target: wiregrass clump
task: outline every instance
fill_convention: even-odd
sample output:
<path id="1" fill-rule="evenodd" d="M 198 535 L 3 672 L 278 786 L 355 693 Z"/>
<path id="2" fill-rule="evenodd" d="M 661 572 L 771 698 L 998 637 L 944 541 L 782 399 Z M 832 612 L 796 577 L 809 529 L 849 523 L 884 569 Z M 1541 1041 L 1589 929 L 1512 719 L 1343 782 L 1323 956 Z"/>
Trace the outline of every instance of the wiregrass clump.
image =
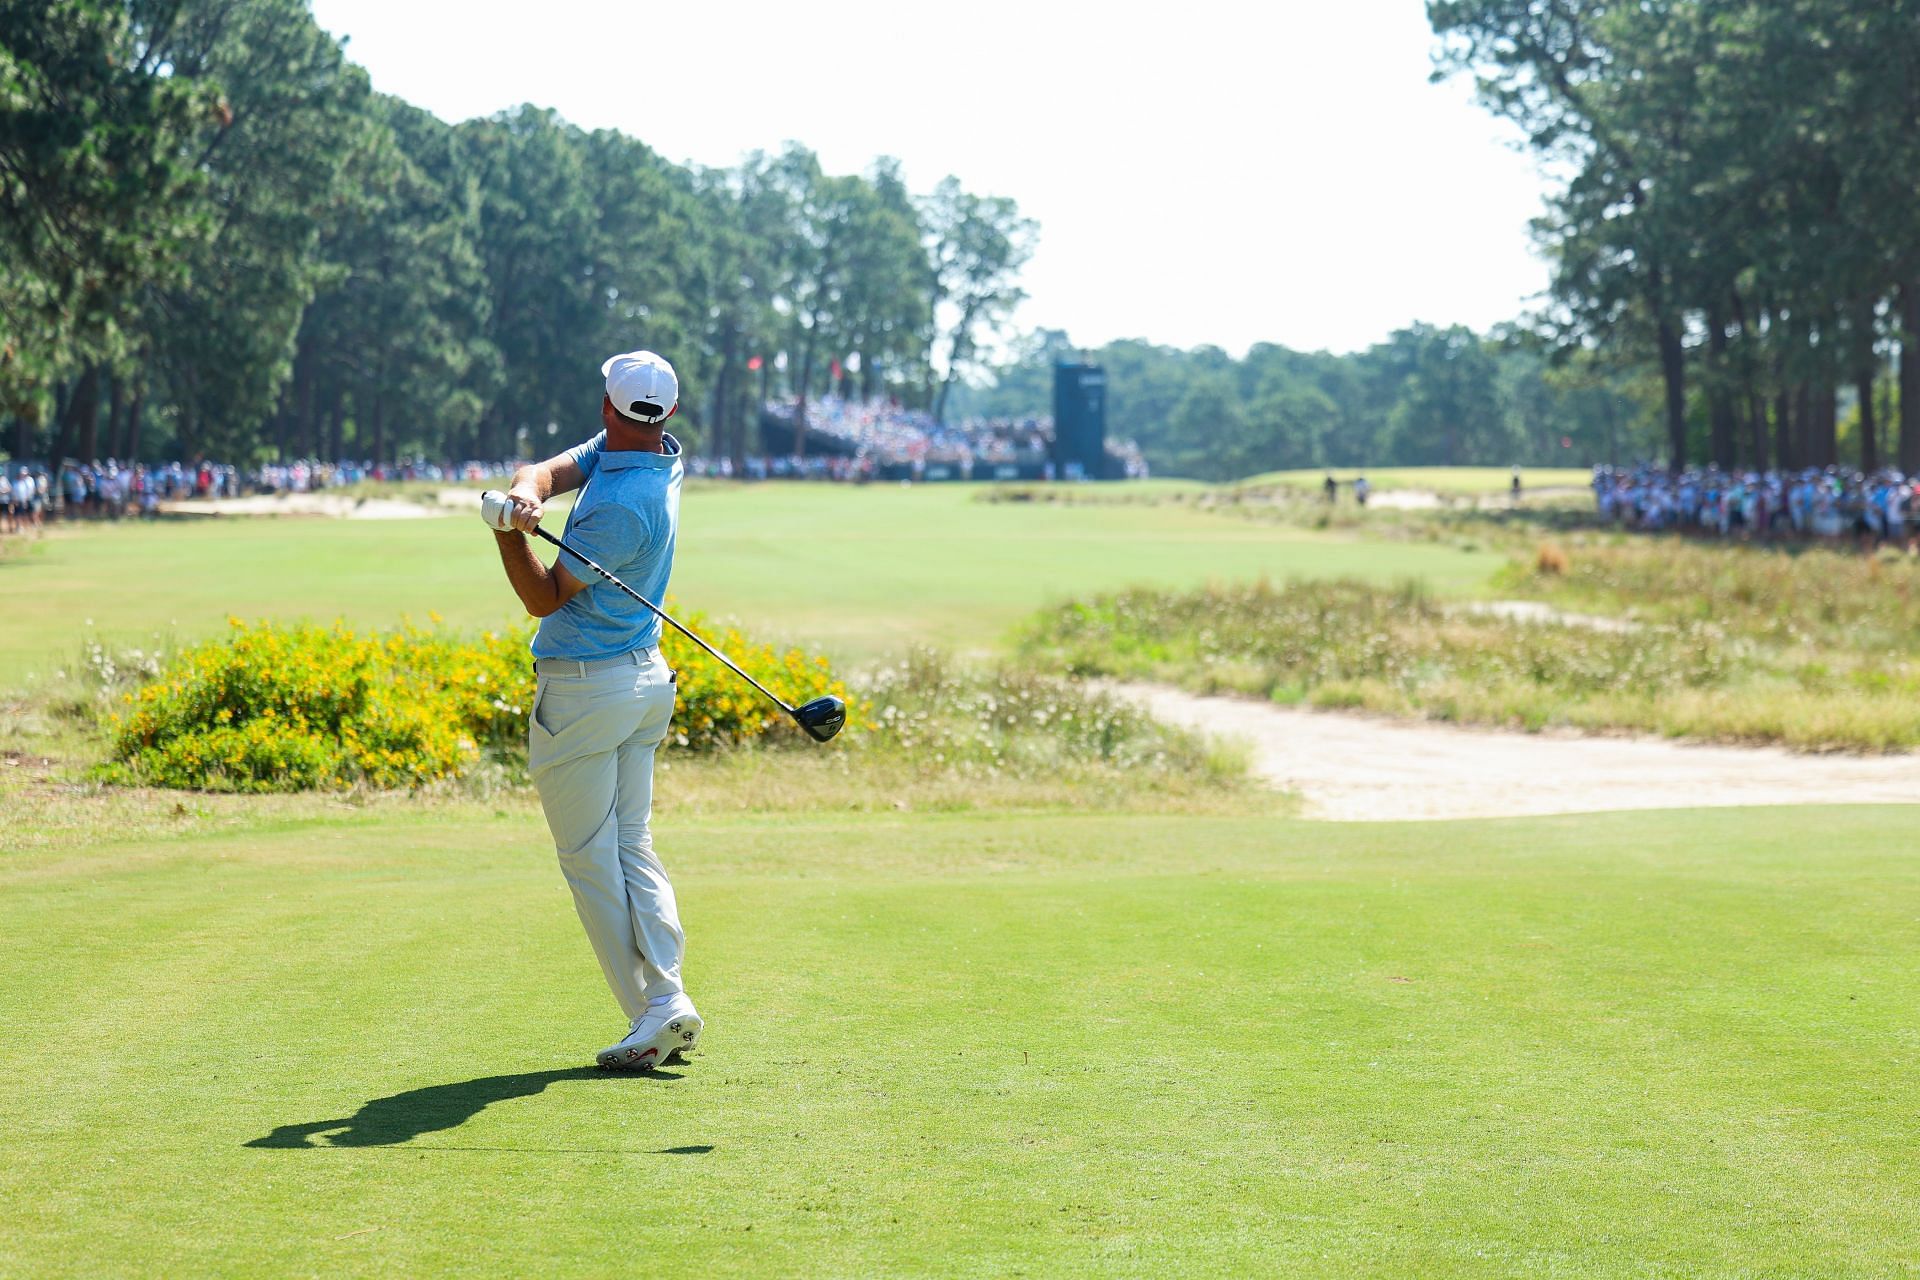
<path id="1" fill-rule="evenodd" d="M 1081 674 L 1170 680 L 1205 692 L 1235 692 L 1280 701 L 1538 729 L 1558 725 L 1594 730 L 1631 729 L 1722 741 L 1776 742 L 1808 750 L 1888 750 L 1920 745 L 1920 665 L 1895 655 L 1826 651 L 1824 663 L 1770 641 L 1764 629 L 1723 625 L 1719 617 L 1694 611 L 1624 632 L 1567 623 L 1524 621 L 1449 609 L 1413 583 L 1390 589 L 1344 581 L 1212 588 L 1194 593 L 1139 589 L 1059 607 L 1032 622 L 1019 643 L 1027 661 Z M 1568 572 L 1578 575 L 1588 556 L 1572 556 Z"/>
<path id="2" fill-rule="evenodd" d="M 1582 547 L 1559 572 L 1512 563 L 1497 581 L 1504 592 L 1539 596 L 1572 606 L 1625 612 L 1654 621 L 1707 620 L 1729 631 L 1779 645 L 1920 654 L 1920 560 L 1899 554 L 1865 556 L 1826 548 L 1782 548 L 1695 542 L 1677 538 L 1634 538 Z"/>
<path id="3" fill-rule="evenodd" d="M 936 651 L 918 648 L 901 661 L 876 671 L 864 691 L 872 708 L 872 726 L 860 743 L 866 750 L 898 756 L 923 768 L 966 777 L 1035 776 L 1091 768 L 1146 780 L 1162 776 L 1223 777 L 1241 773 L 1238 763 L 1198 738 L 1162 724 L 1125 703 L 1080 683 L 1003 665 L 979 670 L 957 665 Z"/>
<path id="4" fill-rule="evenodd" d="M 1060 663 L 1075 673 L 1131 676 L 1194 677 L 1221 687 L 1295 702 L 1324 686 L 1371 681 L 1409 698 L 1449 681 L 1486 685 L 1522 683 L 1572 690 L 1708 687 L 1724 681 L 1728 667 L 1723 637 L 1708 623 L 1673 629 L 1655 638 L 1569 626 L 1528 625 L 1448 611 L 1416 583 L 1387 588 L 1346 580 L 1273 587 L 1265 583 L 1185 592 L 1139 589 L 1061 607 L 1034 624 L 1021 641 L 1026 654 Z"/>
<path id="5" fill-rule="evenodd" d="M 1274 813 L 1290 811 L 1292 802 L 1251 783 L 1243 751 L 1168 727 L 1085 683 L 1006 666 L 963 663 L 930 649 L 916 649 L 900 660 L 863 674 L 855 682 L 869 708 L 868 724 L 847 730 L 828 748 L 780 752 L 751 748 L 662 761 L 672 780 L 660 793 L 662 805 L 681 812 L 898 811 L 1080 811 L 1166 813 Z"/>

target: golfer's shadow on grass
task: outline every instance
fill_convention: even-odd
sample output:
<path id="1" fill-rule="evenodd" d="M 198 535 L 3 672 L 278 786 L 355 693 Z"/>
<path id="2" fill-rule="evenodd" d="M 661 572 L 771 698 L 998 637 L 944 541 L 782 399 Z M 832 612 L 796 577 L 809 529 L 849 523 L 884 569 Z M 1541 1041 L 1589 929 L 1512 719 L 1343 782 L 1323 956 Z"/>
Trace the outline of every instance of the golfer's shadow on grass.
<path id="1" fill-rule="evenodd" d="M 326 1135 L 325 1144 L 337 1147 L 395 1146 L 427 1133 L 456 1128 L 493 1103 L 540 1094 L 552 1083 L 570 1080 L 613 1078 L 607 1072 L 590 1066 L 560 1070 L 492 1076 L 410 1090 L 366 1102 L 350 1117 L 279 1126 L 268 1134 L 243 1145 L 255 1148 L 312 1148 L 315 1135 Z M 676 1073 L 657 1071 L 627 1074 L 622 1078 L 664 1080 L 681 1079 Z"/>

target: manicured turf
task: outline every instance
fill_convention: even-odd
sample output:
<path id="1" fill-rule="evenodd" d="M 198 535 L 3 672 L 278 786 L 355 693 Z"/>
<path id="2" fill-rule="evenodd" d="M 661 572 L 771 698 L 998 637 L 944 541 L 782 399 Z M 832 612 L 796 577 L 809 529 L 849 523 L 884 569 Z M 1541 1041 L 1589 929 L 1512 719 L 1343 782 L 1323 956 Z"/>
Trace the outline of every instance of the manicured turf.
<path id="1" fill-rule="evenodd" d="M 692 779 L 664 773 L 659 831 L 691 935 L 688 977 L 711 1027 L 696 1061 L 646 1078 L 605 1077 L 583 1064 L 621 1031 L 530 800 L 224 801 L 59 789 L 29 760 L 8 794 L 61 805 L 58 838 L 30 854 L 0 835 L 0 1274 L 938 1275 L 1873 1276 L 1920 1271 L 1920 1065 L 1910 959 L 1920 952 L 1918 809 L 1718 811 L 1402 826 L 1336 826 L 1258 817 L 1100 815 L 1063 787 L 1057 813 L 841 814 L 830 797 L 783 817 L 676 814 Z M 1471 592 L 1499 562 L 1494 554 L 1308 533 L 1185 506 L 977 504 L 969 489 L 690 488 L 677 593 L 687 603 L 858 661 L 917 639 L 982 648 L 1046 600 L 1127 584 L 1346 574 Z M 226 521 L 73 530 L 0 560 L 0 688 L 80 647 L 85 627 L 116 641 L 215 632 L 226 615 L 497 623 L 513 615 L 489 540 L 474 520 Z"/>
<path id="2" fill-rule="evenodd" d="M 916 639 L 959 648 L 990 647 L 1015 622 L 1049 601 L 1135 583 L 1190 585 L 1223 580 L 1356 575 L 1378 581 L 1419 576 L 1442 592 L 1477 585 L 1498 565 L 1498 556 L 1435 545 L 1375 543 L 1256 523 L 1178 506 L 1080 506 L 976 502 L 982 487 L 696 486 L 686 494 L 674 593 L 686 606 L 738 619 L 759 631 L 856 660 L 889 653 Z M 406 613 L 423 622 L 431 610 L 460 625 L 497 625 L 517 614 L 490 538 L 476 517 L 383 521 L 241 518 L 70 528 L 0 559 L 0 688 L 77 656 L 84 621 L 112 642 L 144 644 L 157 632 L 188 639 L 220 630 L 226 616 L 331 619 L 388 627 Z"/>
<path id="3" fill-rule="evenodd" d="M 1431 492 L 1450 496 L 1503 495 L 1509 491 L 1511 468 L 1487 467 L 1412 467 L 1375 469 L 1333 468 L 1332 472 L 1343 487 L 1356 475 L 1364 474 L 1376 491 L 1406 490 Z M 1592 480 L 1592 471 L 1578 468 L 1522 468 L 1523 488 L 1528 489 L 1586 487 Z M 1315 490 L 1323 484 L 1329 469 L 1304 469 L 1264 473 L 1239 482 L 1247 486 L 1282 484 Z"/>
<path id="4" fill-rule="evenodd" d="M 0 859 L 0 1204 L 0 1274 L 683 1275 L 1892 1275 L 1920 1268 L 1920 1072 L 1911 958 L 1920 951 L 1920 875 L 1911 810 L 1676 813 L 1403 827 L 1327 826 L 1267 820 L 1001 816 L 662 820 L 692 940 L 688 976 L 711 1026 L 700 1058 L 651 1078 L 607 1078 L 581 1066 L 620 1030 L 532 811 L 375 811 L 372 815 Z"/>

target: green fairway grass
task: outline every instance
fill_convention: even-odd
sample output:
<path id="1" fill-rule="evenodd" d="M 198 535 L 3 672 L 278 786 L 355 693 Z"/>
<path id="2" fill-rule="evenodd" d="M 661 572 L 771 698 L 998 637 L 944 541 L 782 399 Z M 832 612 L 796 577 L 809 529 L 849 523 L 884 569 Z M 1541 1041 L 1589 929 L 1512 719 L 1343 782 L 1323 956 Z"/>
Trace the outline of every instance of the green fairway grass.
<path id="1" fill-rule="evenodd" d="M 604 1077 L 584 1065 L 624 1029 L 586 948 L 536 812 L 510 806 L 369 810 L 0 858 L 0 1074 L 0 1275 L 615 1275 L 640 1266 L 694 1275 L 1885 1276 L 1920 1267 L 1920 1054 L 1912 986 L 1920 881 L 1910 810 L 1719 811 L 1397 826 L 1069 815 L 662 818 L 690 936 L 689 983 L 710 1024 L 695 1061 L 646 1078 Z"/>
<path id="2" fill-rule="evenodd" d="M 1263 473 L 1239 482 L 1243 486 L 1253 487 L 1278 484 L 1317 490 L 1330 472 L 1344 485 L 1356 475 L 1364 474 L 1376 491 L 1405 490 L 1430 492 L 1455 497 L 1503 495 L 1508 492 L 1512 473 L 1511 468 L 1489 467 L 1408 467 L 1375 469 L 1344 467 L 1304 469 Z M 1586 487 L 1592 482 L 1592 471 L 1579 468 L 1522 468 L 1524 489 Z"/>
<path id="3" fill-rule="evenodd" d="M 643 1078 L 599 1074 L 591 1056 L 625 1030 L 574 916 L 539 810 L 511 768 L 424 796 L 200 796 L 80 785 L 103 742 L 75 682 L 9 701 L 0 858 L 0 1205 L 0 1275 L 610 1275 L 638 1266 L 704 1275 L 1153 1276 L 1880 1276 L 1920 1270 L 1920 1060 L 1911 972 L 1920 937 L 1916 808 L 1698 811 L 1384 826 L 1301 823 L 1246 785 L 1026 776 L 970 784 L 951 767 L 844 751 L 666 757 L 656 830 L 689 926 L 688 983 L 710 1025 L 695 1060 Z M 965 487 L 690 486 L 675 591 L 686 605 L 859 663 L 920 640 L 989 653 L 1040 605 L 1126 586 L 1345 576 L 1484 594 L 1505 556 L 1441 542 L 1305 529 L 1180 503 L 986 503 Z M 79 654 L 87 636 L 133 645 L 217 633 L 226 617 L 495 625 L 517 616 L 488 534 L 471 520 L 224 519 L 69 528 L 0 556 L 0 689 Z"/>
<path id="4" fill-rule="evenodd" d="M 1443 593 L 1478 585 L 1500 564 L 1499 556 L 1438 545 L 1384 543 L 1249 522 L 1180 506 L 1092 507 L 978 502 L 976 486 L 696 485 L 685 496 L 674 593 L 684 605 L 850 660 L 870 659 L 917 640 L 961 648 L 990 647 L 1017 621 L 1041 605 L 1087 592 L 1138 583 L 1177 586 L 1258 578 L 1357 576 L 1380 582 L 1418 576 Z M 519 615 L 489 534 L 475 517 L 380 521 L 224 517 L 204 520 L 61 527 L 48 538 L 0 557 L 0 689 L 77 657 L 85 623 L 112 645 L 199 637 L 221 630 L 225 617 L 332 620 L 379 626 L 436 612 L 460 627 L 497 625 Z"/>

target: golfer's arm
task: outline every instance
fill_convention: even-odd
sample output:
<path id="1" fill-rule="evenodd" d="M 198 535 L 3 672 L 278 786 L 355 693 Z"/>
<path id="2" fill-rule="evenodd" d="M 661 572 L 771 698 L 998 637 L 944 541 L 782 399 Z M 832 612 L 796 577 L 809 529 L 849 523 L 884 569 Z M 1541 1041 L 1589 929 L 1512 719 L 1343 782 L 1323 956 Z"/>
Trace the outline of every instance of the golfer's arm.
<path id="1" fill-rule="evenodd" d="M 496 532 L 495 536 L 508 579 L 529 614 L 537 618 L 544 618 L 555 612 L 585 587 L 585 583 L 557 564 L 550 569 L 534 555 L 529 538 L 518 532 Z"/>
<path id="2" fill-rule="evenodd" d="M 557 493 L 567 493 L 578 489 L 582 483 L 582 477 L 578 464 L 564 453 L 543 462 L 525 465 L 516 470 L 509 492 L 542 503 Z"/>

